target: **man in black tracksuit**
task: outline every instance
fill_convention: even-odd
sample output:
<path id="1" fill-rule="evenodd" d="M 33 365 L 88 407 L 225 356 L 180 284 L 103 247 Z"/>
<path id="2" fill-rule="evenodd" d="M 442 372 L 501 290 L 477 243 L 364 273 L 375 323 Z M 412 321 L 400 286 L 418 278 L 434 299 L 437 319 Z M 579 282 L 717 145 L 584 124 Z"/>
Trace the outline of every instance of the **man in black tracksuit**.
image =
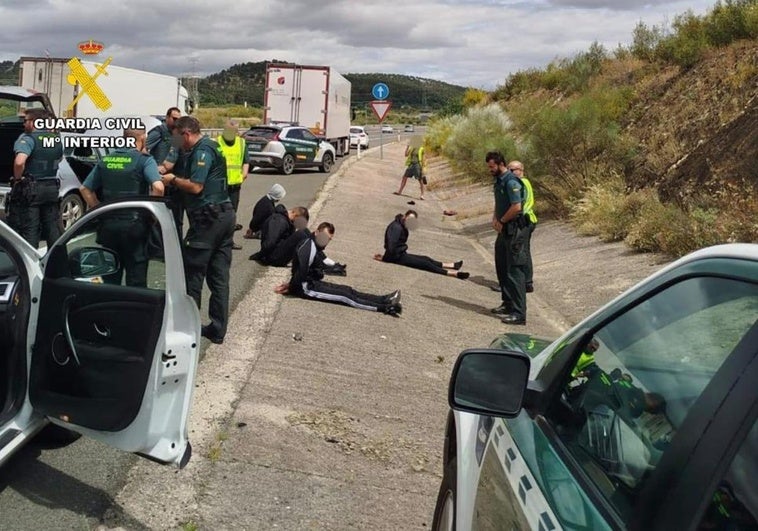
<path id="1" fill-rule="evenodd" d="M 462 261 L 444 263 L 425 256 L 407 253 L 408 246 L 407 241 L 410 231 L 416 228 L 418 220 L 418 213 L 413 210 L 409 210 L 404 214 L 397 214 L 395 218 L 387 227 L 385 232 L 384 255 L 379 254 L 373 255 L 376 260 L 403 265 L 409 267 L 449 276 L 455 276 L 460 279 L 467 279 L 470 273 L 458 271 L 462 266 Z"/>
<path id="2" fill-rule="evenodd" d="M 247 239 L 257 239 L 261 237 L 260 232 L 266 220 L 275 212 L 275 208 L 280 201 L 286 196 L 286 190 L 279 183 L 273 185 L 267 194 L 260 198 L 253 208 L 252 217 L 249 223 L 249 227 L 244 237 Z"/>
<path id="3" fill-rule="evenodd" d="M 258 261 L 265 265 L 272 265 L 271 260 L 276 253 L 276 249 L 294 233 L 296 229 L 306 226 L 309 218 L 308 210 L 304 207 L 297 207 L 288 211 L 283 205 L 276 205 L 274 213 L 266 221 L 261 229 L 261 243 L 260 250 L 249 257 L 249 259 Z M 276 257 L 279 263 L 282 257 Z"/>
<path id="4" fill-rule="evenodd" d="M 326 282 L 322 280 L 324 275 L 323 268 L 324 250 L 333 236 L 335 229 L 331 223 L 325 222 L 320 224 L 316 232 L 309 236 L 300 246 L 297 250 L 292 265 L 292 276 L 290 282 L 277 287 L 275 291 L 282 294 L 287 293 L 304 298 L 347 305 L 360 309 L 385 313 L 390 315 L 397 316 L 402 313 L 399 290 L 389 295 L 382 296 L 359 292 L 348 286 Z"/>

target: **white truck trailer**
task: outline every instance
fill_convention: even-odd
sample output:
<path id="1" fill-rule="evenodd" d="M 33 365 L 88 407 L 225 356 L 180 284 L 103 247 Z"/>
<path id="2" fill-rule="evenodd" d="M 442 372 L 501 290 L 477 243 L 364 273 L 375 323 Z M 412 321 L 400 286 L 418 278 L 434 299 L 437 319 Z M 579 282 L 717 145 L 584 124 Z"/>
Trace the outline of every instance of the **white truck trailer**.
<path id="1" fill-rule="evenodd" d="M 334 146 L 338 156 L 349 155 L 350 145 L 349 137 L 351 117 L 351 83 L 335 70 L 327 66 L 308 66 L 280 63 L 268 63 L 266 67 L 266 82 L 264 96 L 264 110 L 263 123 L 268 124 L 289 124 L 307 127 L 316 135 L 322 137 Z"/>
<path id="2" fill-rule="evenodd" d="M 169 107 L 178 107 L 185 114 L 190 114 L 194 107 L 186 89 L 177 77 L 116 66 L 107 64 L 98 75 L 98 67 L 103 62 L 81 61 L 89 76 L 96 77 L 94 81 L 111 104 L 106 110 L 98 108 L 89 93 L 81 95 L 82 87 L 79 82 L 72 84 L 68 81 L 71 70 L 67 64 L 70 59 L 39 57 L 21 57 L 20 86 L 46 93 L 57 117 L 96 118 L 152 115 L 164 116 Z M 71 111 L 67 112 L 69 106 L 79 94 L 81 96 Z"/>

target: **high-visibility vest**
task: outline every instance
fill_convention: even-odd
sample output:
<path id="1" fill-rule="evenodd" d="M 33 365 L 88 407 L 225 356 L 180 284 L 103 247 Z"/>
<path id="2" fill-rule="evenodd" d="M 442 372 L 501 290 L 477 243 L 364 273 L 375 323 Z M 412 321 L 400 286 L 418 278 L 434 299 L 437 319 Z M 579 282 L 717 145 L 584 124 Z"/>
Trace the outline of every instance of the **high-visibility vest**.
<path id="1" fill-rule="evenodd" d="M 525 189 L 526 194 L 523 205 L 523 211 L 524 215 L 528 217 L 531 223 L 536 224 L 537 222 L 537 217 L 534 211 L 534 195 L 532 186 L 528 179 L 524 177 L 521 177 L 521 181 L 523 182 Z"/>
<path id="2" fill-rule="evenodd" d="M 230 147 L 222 137 L 218 139 L 219 150 L 226 160 L 227 172 L 227 181 L 228 185 L 236 185 L 240 184 L 245 180 L 242 171 L 243 161 L 246 159 L 245 154 L 246 141 L 242 138 L 237 136 L 234 143 Z"/>
<path id="3" fill-rule="evenodd" d="M 424 147 L 422 146 L 418 148 L 411 148 L 408 153 L 405 164 L 406 166 L 410 166 L 413 163 L 418 163 L 423 171 L 423 163 Z"/>

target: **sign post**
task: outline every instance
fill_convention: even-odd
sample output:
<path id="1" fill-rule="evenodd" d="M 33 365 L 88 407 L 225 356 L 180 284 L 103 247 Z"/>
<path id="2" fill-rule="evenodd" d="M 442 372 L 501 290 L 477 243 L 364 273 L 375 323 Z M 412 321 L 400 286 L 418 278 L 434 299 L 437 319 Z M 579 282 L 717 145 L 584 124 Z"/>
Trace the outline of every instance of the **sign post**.
<path id="1" fill-rule="evenodd" d="M 374 113 L 377 117 L 380 125 L 386 116 L 392 105 L 390 101 L 385 101 L 389 94 L 389 88 L 385 83 L 379 82 L 372 87 L 372 95 L 375 99 L 375 101 L 370 102 L 370 104 Z M 383 159 L 383 133 L 380 128 L 380 160 Z"/>

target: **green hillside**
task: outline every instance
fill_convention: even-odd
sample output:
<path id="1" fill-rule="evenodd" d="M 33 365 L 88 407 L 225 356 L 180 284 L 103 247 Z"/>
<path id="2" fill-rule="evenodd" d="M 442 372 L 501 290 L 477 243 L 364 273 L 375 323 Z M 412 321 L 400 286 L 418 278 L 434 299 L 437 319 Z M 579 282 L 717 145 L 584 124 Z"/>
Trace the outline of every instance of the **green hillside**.
<path id="1" fill-rule="evenodd" d="M 0 85 L 17 85 L 19 78 L 19 62 L 7 61 L 0 61 Z"/>
<path id="2" fill-rule="evenodd" d="M 352 104 L 357 107 L 364 107 L 372 100 L 371 89 L 378 82 L 383 82 L 389 86 L 391 93 L 391 99 L 395 108 L 407 106 L 419 109 L 439 110 L 452 101 L 459 101 L 467 88 L 434 80 L 397 74 L 387 74 L 371 73 L 369 74 L 342 74 L 352 83 Z M 253 106 L 262 106 L 265 80 L 265 72 L 266 62 L 250 62 L 234 65 L 227 69 L 199 80 L 198 87 L 201 106 L 240 104 L 246 103 Z"/>

